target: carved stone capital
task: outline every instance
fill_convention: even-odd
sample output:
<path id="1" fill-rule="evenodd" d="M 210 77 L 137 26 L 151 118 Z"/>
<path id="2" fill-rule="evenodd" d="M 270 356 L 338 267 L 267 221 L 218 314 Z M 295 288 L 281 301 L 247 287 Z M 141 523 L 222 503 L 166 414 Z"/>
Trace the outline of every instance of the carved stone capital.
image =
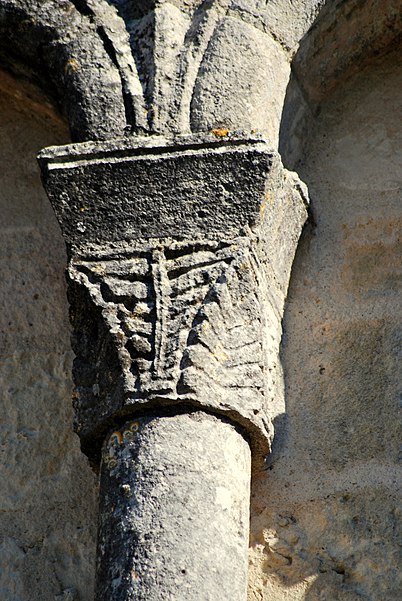
<path id="1" fill-rule="evenodd" d="M 302 183 L 283 168 L 277 154 L 258 136 L 217 137 L 212 135 L 165 138 L 154 137 L 102 143 L 87 143 L 47 149 L 39 155 L 44 184 L 61 225 L 69 253 L 68 282 L 73 332 L 76 426 L 85 452 L 96 461 L 106 432 L 129 417 L 174 406 L 181 410 L 184 406 L 226 416 L 246 430 L 257 455 L 267 453 L 271 436 L 270 401 L 276 387 L 271 377 L 279 346 L 283 307 L 293 255 L 306 214 L 307 197 Z"/>

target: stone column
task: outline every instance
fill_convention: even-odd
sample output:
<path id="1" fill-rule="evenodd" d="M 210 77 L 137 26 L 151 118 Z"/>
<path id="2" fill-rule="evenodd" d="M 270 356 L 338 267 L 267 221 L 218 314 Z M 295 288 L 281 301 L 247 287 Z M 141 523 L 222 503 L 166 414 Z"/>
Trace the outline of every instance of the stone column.
<path id="1" fill-rule="evenodd" d="M 283 168 L 278 157 L 260 136 L 227 135 L 221 133 L 198 136 L 133 138 L 108 142 L 86 143 L 44 150 L 39 157 L 45 186 L 61 226 L 69 254 L 68 281 L 73 333 L 76 427 L 83 449 L 95 466 L 101 464 L 100 515 L 97 584 L 97 601 L 223 599 L 242 601 L 246 597 L 247 520 L 250 474 L 249 443 L 254 466 L 261 465 L 271 441 L 270 402 L 277 388 L 273 357 L 277 360 L 283 308 L 292 260 L 306 212 L 307 199 L 302 184 Z"/>
<path id="2" fill-rule="evenodd" d="M 230 422 L 202 412 L 189 412 L 156 417 L 145 417 L 129 422 L 109 436 L 104 446 L 102 458 L 97 577 L 97 600 L 126 599 L 140 601 L 181 600 L 214 601 L 218 599 L 245 601 L 247 589 L 247 557 L 249 522 L 250 454 L 249 444 Z"/>

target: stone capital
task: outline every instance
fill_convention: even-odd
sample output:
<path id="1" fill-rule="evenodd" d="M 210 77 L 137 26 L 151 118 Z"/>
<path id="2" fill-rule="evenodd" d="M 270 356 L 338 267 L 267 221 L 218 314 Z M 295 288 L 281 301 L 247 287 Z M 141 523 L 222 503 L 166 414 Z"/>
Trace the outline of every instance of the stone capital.
<path id="1" fill-rule="evenodd" d="M 73 330 L 76 429 L 81 438 L 83 450 L 96 462 L 106 432 L 126 419 L 152 411 L 198 409 L 225 416 L 244 428 L 257 456 L 268 453 L 271 438 L 270 401 L 276 390 L 270 374 L 279 348 L 282 314 L 292 260 L 306 213 L 307 196 L 302 182 L 282 167 L 279 157 L 260 136 L 218 132 L 201 136 L 130 138 L 108 142 L 86 143 L 47 149 L 38 156 L 45 186 L 64 234 L 69 254 L 68 280 Z"/>

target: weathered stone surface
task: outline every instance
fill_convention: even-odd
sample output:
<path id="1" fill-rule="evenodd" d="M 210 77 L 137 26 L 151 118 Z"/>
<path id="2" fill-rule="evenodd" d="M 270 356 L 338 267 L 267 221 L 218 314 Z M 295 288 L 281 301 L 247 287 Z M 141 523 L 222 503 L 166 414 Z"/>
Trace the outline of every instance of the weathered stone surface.
<path id="1" fill-rule="evenodd" d="M 46 144 L 67 142 L 68 133 L 65 125 L 34 89 L 18 86 L 8 75 L 0 74 L 0 153 L 2 166 L 0 176 L 0 518 L 0 599 L 6 601 L 72 601 L 71 597 L 61 595 L 65 589 L 75 589 L 80 601 L 90 600 L 93 594 L 96 528 L 96 481 L 79 447 L 79 439 L 72 434 L 71 383 L 72 358 L 64 276 L 65 260 L 64 244 L 57 223 L 41 185 L 35 154 Z"/>
<path id="2" fill-rule="evenodd" d="M 271 138 L 272 146 L 276 145 L 282 100 L 289 73 L 289 60 L 300 39 L 309 28 L 324 0 L 275 0 L 268 3 L 264 0 L 216 0 L 128 2 L 124 0 L 112 0 L 130 33 L 132 51 L 135 58 L 149 111 L 148 116 L 151 131 L 159 133 L 187 133 L 191 131 L 204 131 L 220 125 L 236 129 L 250 128 L 263 131 Z"/>
<path id="3" fill-rule="evenodd" d="M 247 559 L 249 512 L 249 488 L 251 457 L 248 444 L 232 425 L 202 412 L 161 417 L 147 417 L 128 423 L 107 438 L 102 455 L 100 525 L 98 548 L 98 583 L 96 600 L 169 601 L 214 601 L 218 598 L 226 601 L 244 601 L 247 590 Z"/>
<path id="4" fill-rule="evenodd" d="M 73 139 L 100 139 L 114 135 L 122 135 L 127 124 L 126 114 L 122 90 L 122 79 L 113 59 L 108 53 L 107 32 L 102 36 L 102 23 L 98 25 L 85 8 L 85 3 L 76 2 L 77 6 L 72 2 L 61 0 L 49 3 L 32 0 L 3 0 L 0 5 L 0 54 L 2 63 L 17 72 L 22 69 L 23 74 L 40 80 L 45 88 L 54 94 L 66 113 Z M 107 18 L 110 24 L 110 11 L 107 11 Z M 119 27 L 118 21 L 113 27 Z M 103 7 L 109 7 L 102 2 Z"/>
<path id="5" fill-rule="evenodd" d="M 387 69 L 363 72 L 360 80 L 350 80 L 357 93 L 345 88 L 329 108 L 322 101 L 332 95 L 338 85 L 400 36 L 400 1 L 327 1 L 323 16 L 303 41 L 285 104 L 281 149 L 290 167 L 302 159 L 301 169 L 313 192 L 313 235 L 306 234 L 294 274 L 284 347 L 287 382 L 286 406 L 277 351 L 281 335 L 279 307 L 287 284 L 289 246 L 282 241 L 294 230 L 286 212 L 268 212 L 282 224 L 264 245 L 265 257 L 282 255 L 284 260 L 264 264 L 281 290 L 276 301 L 265 306 L 264 339 L 270 341 L 267 364 L 270 375 L 270 407 L 277 433 L 270 468 L 255 484 L 252 561 L 249 594 L 251 599 L 333 600 L 399 600 L 396 551 L 398 471 L 395 464 L 398 417 L 395 409 L 400 391 L 400 246 L 400 132 L 394 121 L 400 110 L 400 82 L 395 76 L 400 56 L 390 55 Z M 273 37 L 290 58 L 321 2 L 299 0 L 191 2 L 112 2 L 124 13 L 125 25 L 102 0 L 72 2 L 1 1 L 1 63 L 31 77 L 33 71 L 49 88 L 58 87 L 75 139 L 119 136 L 141 123 L 138 130 L 189 132 L 189 106 L 196 85 L 214 109 L 214 85 L 225 107 L 242 106 L 232 79 L 236 69 L 231 67 L 230 87 L 199 68 L 226 21 L 233 23 L 233 31 L 250 31 L 250 39 Z M 65 599 L 90 596 L 90 554 L 93 526 L 87 534 L 71 525 L 81 515 L 81 524 L 91 523 L 90 502 L 85 498 L 92 485 L 87 471 L 80 491 L 66 497 L 66 480 L 77 484 L 77 467 L 66 468 L 66 457 L 51 459 L 56 440 L 67 455 L 69 447 L 62 430 L 43 430 L 43 415 L 64 424 L 71 418 L 67 411 L 66 356 L 56 359 L 63 329 L 54 327 L 63 311 L 58 295 L 62 287 L 46 271 L 54 256 L 49 241 L 58 235 L 48 226 L 38 233 L 35 225 L 46 215 L 35 199 L 31 177 L 6 199 L 7 233 L 1 241 L 6 279 L 3 319 L 8 328 L 5 343 L 5 414 L 16 422 L 4 438 L 12 460 L 6 463 L 3 492 L 7 511 L 2 512 L 2 599 Z M 108 274 L 108 294 L 143 296 L 142 282 L 120 281 L 121 272 Z M 230 56 L 235 64 L 247 64 L 227 35 L 215 60 Z M 31 437 L 27 451 L 18 436 L 35 429 L 42 434 L 37 454 Z M 35 241 L 53 257 L 36 259 Z M 34 298 L 39 279 L 47 291 L 46 298 Z M 12 506 L 22 493 L 31 499 L 30 505 Z M 85 470 L 73 444 L 71 463 Z M 33 113 L 47 114 L 42 101 L 30 106 Z M 146 352 L 147 347 L 136 330 L 132 340 Z M 312 141 L 318 109 L 322 119 L 317 137 Z M 28 457 L 39 464 L 38 470 L 25 468 Z M 22 366 L 30 387 L 21 388 Z M 242 82 L 245 97 L 255 83 Z M 210 332 L 203 332 L 203 342 L 211 344 Z M 12 351 L 16 337 L 24 350 Z M 8 161 L 14 177 L 17 160 Z M 125 28 L 131 32 L 132 57 Z M 22 195 L 32 203 L 14 203 Z M 16 137 L 24 138 L 32 124 Z M 244 356 L 254 355 L 252 344 Z M 210 76 L 208 86 L 199 78 Z M 218 115 L 225 122 L 227 109 Z"/>
<path id="6" fill-rule="evenodd" d="M 273 148 L 277 148 L 279 126 L 285 92 L 290 72 L 290 67 L 286 55 L 280 46 L 268 35 L 235 17 L 227 17 L 220 20 L 210 40 L 199 69 L 192 96 L 190 111 L 191 131 L 203 131 L 225 126 L 231 130 L 243 129 L 264 132 Z M 238 60 L 232 60 L 237 53 Z"/>
<path id="7" fill-rule="evenodd" d="M 295 53 L 298 47 L 300 41 L 309 28 L 314 22 L 321 9 L 325 4 L 325 0 L 269 0 L 233 0 L 231 3 L 230 12 L 236 14 L 243 20 L 252 24 L 257 28 L 270 34 L 274 39 L 278 41 L 286 52 L 291 55 Z"/>
<path id="8" fill-rule="evenodd" d="M 271 358 L 278 355 L 280 320 L 293 255 L 306 212 L 307 196 L 299 180 L 281 168 L 278 158 L 261 138 L 228 136 L 224 139 L 211 136 L 168 139 L 163 147 L 161 138 L 139 140 L 136 147 L 132 141 L 82 145 L 44 151 L 40 157 L 45 184 L 70 247 L 70 298 L 75 335 L 76 426 L 86 452 L 95 459 L 105 432 L 114 420 L 159 406 L 187 404 L 229 416 L 249 431 L 257 460 L 268 451 L 270 435 L 270 404 L 279 384 L 269 373 Z"/>
<path id="9" fill-rule="evenodd" d="M 86 144 L 46 149 L 39 156 L 45 186 L 58 218 L 66 241 L 82 253 L 89 243 L 109 243 L 117 241 L 135 242 L 140 239 L 169 238 L 186 240 L 203 236 L 211 240 L 238 236 L 245 228 L 259 225 L 261 218 L 261 207 L 266 201 L 265 194 L 280 185 L 279 159 L 259 135 L 216 137 L 213 133 L 202 136 L 132 138 L 96 144 Z"/>
<path id="10" fill-rule="evenodd" d="M 277 436 L 270 468 L 261 480 L 256 479 L 252 502 L 250 600 L 271 599 L 299 601 L 348 600 L 397 601 L 401 593 L 400 552 L 397 536 L 401 529 L 400 410 L 401 374 L 401 269 L 402 265 L 401 230 L 401 127 L 393 117 L 401 112 L 402 73 L 399 48 L 369 64 L 323 106 L 301 168 L 304 181 L 308 182 L 314 223 L 306 231 L 295 260 L 284 324 L 283 359 L 286 378 L 286 418 L 273 419 Z"/>
<path id="11" fill-rule="evenodd" d="M 295 496 L 293 503 L 289 503 L 293 488 L 284 494 L 280 503 L 279 498 L 258 517 L 254 514 L 252 521 L 252 548 L 250 556 L 250 600 L 271 598 L 310 601 L 323 601 L 329 599 L 339 601 L 361 601 L 368 598 L 378 600 L 385 599 L 393 601 L 398 599 L 401 583 L 399 567 L 400 555 L 398 536 L 401 515 L 398 502 L 399 492 L 390 477 L 391 486 L 376 486 L 368 481 L 366 490 L 338 490 L 319 498 Z M 261 579 L 261 567 L 265 575 Z"/>
<path id="12" fill-rule="evenodd" d="M 295 246 L 306 215 L 307 194 L 297 177 L 283 170 L 277 157 L 260 137 L 241 137 L 218 131 L 209 135 L 164 139 L 148 139 L 85 144 L 43 151 L 39 158 L 46 187 L 65 235 L 69 253 L 69 292 L 76 358 L 74 365 L 76 425 L 85 452 L 97 463 L 106 431 L 129 417 L 136 420 L 111 434 L 102 462 L 97 584 L 97 601 L 105 601 L 117 595 L 121 599 L 214 599 L 224 591 L 228 599 L 243 599 L 246 591 L 244 526 L 239 537 L 237 516 L 235 526 L 225 512 L 217 529 L 218 514 L 208 498 L 211 481 L 218 483 L 226 470 L 224 432 L 213 430 L 212 424 L 226 425 L 218 418 L 199 413 L 197 423 L 188 426 L 196 408 L 222 416 L 243 427 L 252 444 L 256 466 L 270 448 L 270 401 L 280 387 L 281 374 L 272 358 L 277 360 L 282 310 Z M 204 440 L 204 458 L 210 468 L 194 472 L 194 440 Z M 244 484 L 232 483 L 243 505 L 248 500 L 249 469 L 239 475 Z M 194 557 L 182 584 L 180 566 L 187 556 Z M 158 435 L 147 437 L 147 424 L 157 424 Z M 159 488 L 174 487 L 173 501 Z M 166 406 L 173 412 L 171 418 L 160 418 Z M 201 531 L 205 541 L 205 552 L 198 540 Z M 153 409 L 158 417 L 150 420 L 146 417 Z M 208 436 L 201 430 L 207 421 Z M 221 468 L 209 470 L 217 461 Z"/>
<path id="13" fill-rule="evenodd" d="M 292 75 L 289 83 L 282 117 L 280 151 L 286 166 L 297 170 L 297 163 L 308 150 L 307 146 L 311 132 L 315 127 L 315 119 L 321 108 L 321 104 L 345 81 L 361 70 L 378 56 L 398 47 L 402 34 L 402 6 L 399 0 L 368 0 L 364 2 L 357 0 L 336 0 L 332 2 L 326 2 L 308 34 L 300 39 L 300 47 L 294 58 L 292 65 Z"/>
<path id="14" fill-rule="evenodd" d="M 123 0 L 57 0 L 50 5 L 29 0 L 3 0 L 0 9 L 0 60 L 9 68 L 40 80 L 52 91 L 63 107 L 69 122 L 73 139 L 80 140 L 113 138 L 132 132 L 173 133 L 188 133 L 193 130 L 206 131 L 218 124 L 237 129 L 249 128 L 264 131 L 276 146 L 282 101 L 289 72 L 289 59 L 299 40 L 308 28 L 323 1 L 319 0 L 300 1 L 278 0 L 269 3 L 259 0 L 244 1 L 219 0 L 187 2 L 127 2 Z"/>

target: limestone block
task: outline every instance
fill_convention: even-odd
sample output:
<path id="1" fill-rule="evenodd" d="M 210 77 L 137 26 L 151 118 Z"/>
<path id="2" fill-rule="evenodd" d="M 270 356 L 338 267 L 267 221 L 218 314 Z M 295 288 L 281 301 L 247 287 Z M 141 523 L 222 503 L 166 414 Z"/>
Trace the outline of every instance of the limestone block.
<path id="1" fill-rule="evenodd" d="M 108 137 L 115 131 L 122 134 L 126 125 L 124 101 L 122 97 L 122 83 L 119 71 L 106 50 L 100 29 L 90 18 L 85 6 L 80 9 L 70 2 L 55 2 L 51 9 L 45 5 L 27 0 L 4 0 L 0 6 L 0 53 L 5 64 L 15 71 L 19 72 L 21 63 L 26 65 L 26 70 L 30 76 L 45 73 L 45 86 L 56 95 L 67 116 L 73 139 L 94 139 Z"/>
<path id="2" fill-rule="evenodd" d="M 314 126 L 301 169 L 311 195 L 312 222 L 305 230 L 294 264 L 285 315 L 281 357 L 284 365 L 286 419 L 275 419 L 274 453 L 265 476 L 255 480 L 251 506 L 252 513 L 249 599 L 305 600 L 362 599 L 397 601 L 400 596 L 400 546 L 396 538 L 401 529 L 401 471 L 400 467 L 401 407 L 401 218 L 400 125 L 393 117 L 401 112 L 401 80 L 400 51 L 396 48 L 368 64 L 324 104 Z"/>
<path id="3" fill-rule="evenodd" d="M 19 601 L 24 596 L 24 588 L 21 577 L 21 568 L 25 558 L 23 550 L 21 549 L 13 538 L 4 538 L 0 545 L 1 568 L 0 575 L 0 590 L 3 598 L 9 601 Z"/>
<path id="4" fill-rule="evenodd" d="M 156 407 L 187 405 L 226 415 L 245 428 L 252 440 L 255 461 L 267 452 L 271 431 L 269 412 L 271 401 L 281 386 L 277 358 L 281 317 L 294 251 L 306 213 L 307 195 L 302 183 L 295 176 L 282 169 L 280 161 L 261 136 L 225 133 L 164 138 L 158 137 L 47 149 L 39 157 L 45 184 L 64 233 L 71 258 L 69 270 L 71 314 L 74 327 L 73 347 L 77 357 L 74 363 L 76 422 L 86 452 L 96 461 L 104 435 L 114 422 Z"/>
<path id="5" fill-rule="evenodd" d="M 2 601 L 52 601 L 66 589 L 75 589 L 81 601 L 91 598 L 93 593 L 96 533 L 96 480 L 80 450 L 78 438 L 72 433 L 71 382 L 72 358 L 64 273 L 66 259 L 64 246 L 55 217 L 42 188 L 35 158 L 36 153 L 43 145 L 68 141 L 66 126 L 48 102 L 34 87 L 18 85 L 8 74 L 0 73 L 0 155 L 2 167 L 0 178 L 0 481 L 0 596 Z"/>
<path id="6" fill-rule="evenodd" d="M 250 560 L 250 585 L 249 598 L 253 601 L 262 595 L 268 599 L 272 596 L 280 600 L 290 598 L 295 601 L 322 601 L 329 599 L 356 601 L 367 598 L 378 599 L 398 599 L 401 583 L 397 537 L 400 514 L 396 482 L 393 489 L 379 487 L 364 491 L 338 491 L 319 499 L 296 499 L 286 502 L 283 496 L 281 508 L 277 507 L 273 514 L 268 508 L 258 517 L 252 518 Z"/>

